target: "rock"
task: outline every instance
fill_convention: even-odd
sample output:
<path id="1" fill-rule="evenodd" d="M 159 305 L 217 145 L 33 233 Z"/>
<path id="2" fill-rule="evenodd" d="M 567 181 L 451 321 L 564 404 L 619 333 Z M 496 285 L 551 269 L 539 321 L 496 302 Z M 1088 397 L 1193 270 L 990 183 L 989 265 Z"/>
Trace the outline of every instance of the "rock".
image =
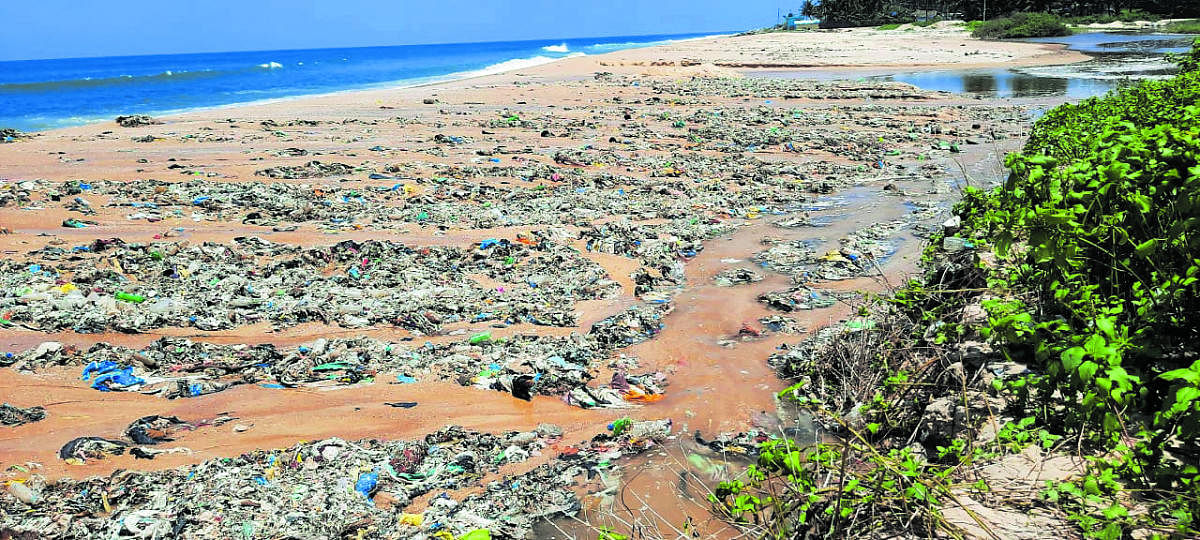
<path id="1" fill-rule="evenodd" d="M 995 352 L 991 345 L 983 342 L 975 341 L 964 341 L 956 344 L 954 350 L 955 356 L 958 360 L 971 369 L 975 369 L 982 365 L 987 360 L 996 356 Z"/>
<path id="2" fill-rule="evenodd" d="M 253 426 L 244 424 L 237 424 L 233 427 L 233 431 L 240 433 L 248 431 Z"/>
<path id="3" fill-rule="evenodd" d="M 423 104 L 430 105 L 438 103 L 438 100 L 435 98 L 424 98 L 422 102 Z"/>
<path id="4" fill-rule="evenodd" d="M 988 321 L 988 315 L 986 311 L 983 307 L 981 301 L 975 301 L 964 306 L 961 315 L 962 324 L 970 326 L 980 326 Z"/>
<path id="5" fill-rule="evenodd" d="M 942 510 L 942 517 L 949 524 L 962 530 L 967 538 L 997 538 L 1030 540 L 1046 538 L 1071 538 L 1077 536 L 1077 528 L 1070 522 L 1065 519 L 1041 513 L 1037 509 L 1033 510 L 1005 507 L 992 508 L 975 500 L 963 489 L 955 492 L 956 503 L 948 503 Z"/>

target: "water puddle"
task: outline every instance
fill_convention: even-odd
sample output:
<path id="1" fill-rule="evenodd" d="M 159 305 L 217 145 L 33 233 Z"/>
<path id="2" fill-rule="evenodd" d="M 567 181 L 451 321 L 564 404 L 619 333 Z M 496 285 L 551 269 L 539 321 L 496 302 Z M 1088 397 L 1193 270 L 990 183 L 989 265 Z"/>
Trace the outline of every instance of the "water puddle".
<path id="1" fill-rule="evenodd" d="M 1188 51 L 1194 37 L 1179 34 L 1118 33 L 1095 32 L 1062 37 L 1029 39 L 1024 41 L 1043 43 L 1062 43 L 1071 49 L 1093 56 L 1093 60 L 1074 64 L 1008 69 L 952 70 L 891 74 L 871 78 L 912 84 L 923 89 L 999 98 L 1064 97 L 1071 99 L 1082 99 L 1103 94 L 1117 87 L 1128 79 L 1161 78 L 1170 76 L 1175 69 L 1164 55 Z"/>
<path id="2" fill-rule="evenodd" d="M 1034 98 L 1059 97 L 1075 100 L 1101 95 L 1119 86 L 1128 79 L 1167 78 L 1174 73 L 1174 65 L 1167 60 L 1166 54 L 1188 52 L 1195 36 L 1180 34 L 1091 32 L 1062 37 L 1029 39 L 1024 41 L 1039 43 L 1062 43 L 1071 49 L 1093 56 L 1092 60 L 1073 64 L 1016 68 L 925 70 L 898 73 L 827 70 L 788 73 L 780 72 L 761 74 L 772 77 L 796 77 L 818 80 L 877 80 L 907 83 L 925 90 L 948 92 L 982 98 Z"/>
<path id="3" fill-rule="evenodd" d="M 1003 69 L 965 71 L 959 70 L 922 72 L 882 76 L 878 79 L 907 83 L 923 89 L 998 98 L 1016 98 L 1061 96 L 1073 99 L 1081 99 L 1102 94 L 1116 87 L 1118 81 L 1106 79 L 1088 79 L 1030 74 Z"/>

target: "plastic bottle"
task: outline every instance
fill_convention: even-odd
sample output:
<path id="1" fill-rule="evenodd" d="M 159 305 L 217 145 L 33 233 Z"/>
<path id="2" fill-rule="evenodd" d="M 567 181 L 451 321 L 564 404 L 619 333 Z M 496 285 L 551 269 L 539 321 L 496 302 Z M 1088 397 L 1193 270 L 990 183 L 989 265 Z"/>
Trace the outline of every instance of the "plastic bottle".
<path id="1" fill-rule="evenodd" d="M 135 303 L 141 303 L 147 300 L 143 296 L 135 294 L 119 291 L 114 295 L 116 299 L 128 302 Z"/>
<path id="2" fill-rule="evenodd" d="M 34 504 L 38 502 L 40 497 L 21 482 L 10 482 L 7 487 L 8 492 L 14 497 L 26 504 Z"/>

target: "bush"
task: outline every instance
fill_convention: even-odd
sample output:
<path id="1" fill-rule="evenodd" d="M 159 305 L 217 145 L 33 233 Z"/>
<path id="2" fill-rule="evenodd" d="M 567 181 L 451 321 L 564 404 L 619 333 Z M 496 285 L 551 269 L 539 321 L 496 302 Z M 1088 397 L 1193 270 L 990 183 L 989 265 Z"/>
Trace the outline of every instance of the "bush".
<path id="1" fill-rule="evenodd" d="M 888 24 L 881 25 L 876 28 L 879 30 L 896 30 L 902 25 L 898 23 L 892 23 Z"/>
<path id="2" fill-rule="evenodd" d="M 990 20 L 978 25 L 972 33 L 974 37 L 988 39 L 1004 39 L 1063 36 L 1070 35 L 1071 31 L 1064 23 L 1062 18 L 1055 15 L 1044 13 L 1018 13 L 1009 17 Z"/>
<path id="3" fill-rule="evenodd" d="M 1116 14 L 1104 14 L 1080 16 L 1072 17 L 1066 20 L 1070 24 L 1082 25 L 1091 24 L 1106 24 L 1119 21 L 1122 22 L 1133 22 L 1144 21 L 1155 22 L 1161 19 L 1159 15 L 1140 10 L 1130 10 L 1126 9 Z"/>
<path id="4" fill-rule="evenodd" d="M 1006 386 L 1021 410 L 1035 412 L 1039 423 L 1061 434 L 1078 436 L 1082 447 L 1109 455 L 1093 461 L 1096 470 L 1106 470 L 1179 518 L 1180 527 L 1188 529 L 1200 507 L 1200 470 L 1186 457 L 1182 467 L 1175 456 L 1196 456 L 1200 449 L 1200 361 L 1195 347 L 1200 338 L 1200 134 L 1200 43 L 1191 53 L 1175 57 L 1183 72 L 1171 80 L 1142 82 L 1109 95 L 1053 109 L 1037 122 L 1022 153 L 1008 156 L 1006 164 L 1013 172 L 1005 184 L 990 193 L 973 192 L 955 209 L 963 221 L 962 237 L 993 243 L 1000 262 L 988 280 L 990 289 L 1009 292 L 1010 300 L 987 305 L 989 324 L 982 331 L 1011 359 L 1028 365 L 1035 373 Z M 1087 532 L 1121 530 L 1136 518 L 1106 514 L 1103 521 L 1081 504 L 1073 516 Z"/>
<path id="5" fill-rule="evenodd" d="M 1168 59 L 1176 63 L 1181 73 L 1189 73 L 1200 72 L 1200 37 L 1194 41 L 1191 51 L 1186 53 L 1168 55 Z"/>
<path id="6" fill-rule="evenodd" d="M 1164 31 L 1173 33 L 1196 34 L 1200 34 L 1200 21 L 1193 20 L 1191 21 L 1183 21 L 1171 23 L 1165 27 Z"/>

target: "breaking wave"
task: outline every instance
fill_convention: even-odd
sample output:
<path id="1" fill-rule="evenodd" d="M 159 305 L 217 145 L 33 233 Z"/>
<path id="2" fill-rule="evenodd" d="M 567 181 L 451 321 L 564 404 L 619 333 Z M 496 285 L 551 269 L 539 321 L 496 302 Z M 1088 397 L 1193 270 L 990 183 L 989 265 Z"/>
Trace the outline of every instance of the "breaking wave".
<path id="1" fill-rule="evenodd" d="M 586 55 L 583 53 L 576 52 L 563 57 L 536 56 L 529 58 L 521 58 L 508 60 L 487 66 L 481 69 L 463 73 L 455 74 L 457 76 L 478 76 L 495 74 L 518 69 L 522 69 L 537 66 L 554 62 L 563 58 L 571 58 Z"/>
<path id="2" fill-rule="evenodd" d="M 543 47 L 542 46 L 542 50 L 548 52 L 561 53 L 565 53 L 569 52 L 569 47 L 565 42 L 558 45 L 551 45 Z"/>

